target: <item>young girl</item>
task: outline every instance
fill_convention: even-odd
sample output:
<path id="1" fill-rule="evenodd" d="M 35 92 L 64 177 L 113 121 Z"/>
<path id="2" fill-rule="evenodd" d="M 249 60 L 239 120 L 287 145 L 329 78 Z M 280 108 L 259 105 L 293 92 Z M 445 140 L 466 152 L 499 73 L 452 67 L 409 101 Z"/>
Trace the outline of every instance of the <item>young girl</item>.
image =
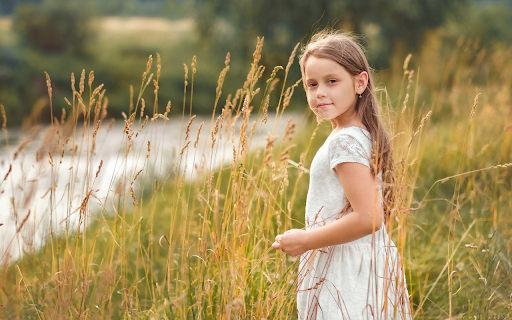
<path id="1" fill-rule="evenodd" d="M 375 90 L 368 63 L 362 50 L 349 36 L 336 33 L 322 32 L 315 35 L 303 51 L 300 62 L 304 85 L 309 106 L 319 118 L 331 121 L 333 130 L 313 159 L 310 169 L 310 183 L 306 203 L 306 230 L 292 229 L 277 237 L 272 247 L 293 256 L 301 255 L 298 283 L 297 304 L 299 319 L 410 319 L 411 315 L 408 296 L 400 259 L 395 246 L 388 236 L 384 226 L 384 215 L 386 200 L 392 196 L 392 154 L 387 133 L 383 127 L 375 95 Z"/>

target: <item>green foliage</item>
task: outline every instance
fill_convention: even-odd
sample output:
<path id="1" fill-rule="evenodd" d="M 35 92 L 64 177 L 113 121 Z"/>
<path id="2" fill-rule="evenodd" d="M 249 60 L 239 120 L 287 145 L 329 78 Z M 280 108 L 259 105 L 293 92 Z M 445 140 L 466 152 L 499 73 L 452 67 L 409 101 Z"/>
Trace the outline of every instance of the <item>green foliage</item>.
<path id="1" fill-rule="evenodd" d="M 263 0 L 259 1 L 241 0 L 218 0 L 214 1 L 200 1 L 196 20 L 198 32 L 204 41 L 210 41 L 217 46 L 219 39 L 222 44 L 222 33 L 221 22 L 224 21 L 233 27 L 230 40 L 236 39 L 237 50 L 249 51 L 252 46 L 251 40 L 258 36 L 265 36 L 268 50 L 274 53 L 266 57 L 265 64 L 274 65 L 283 60 L 282 52 L 287 52 L 298 42 L 304 41 L 315 31 L 326 26 L 364 34 L 366 26 L 370 24 L 377 26 L 381 40 L 386 46 L 381 50 L 378 63 L 384 67 L 396 45 L 401 45 L 403 50 L 416 50 L 423 41 L 426 31 L 441 26 L 449 16 L 462 9 L 469 0 L 420 0 L 407 0 L 395 1 L 391 0 L 337 1 L 327 1 L 287 0 L 283 1 Z"/>
<path id="2" fill-rule="evenodd" d="M 89 22 L 90 16 L 85 8 L 77 2 L 59 1 L 47 1 L 41 4 L 24 5 L 17 7 L 13 20 L 13 27 L 20 35 L 22 40 L 34 48 L 49 53 L 60 53 L 66 51 L 83 54 L 86 48 L 87 42 L 90 37 Z"/>

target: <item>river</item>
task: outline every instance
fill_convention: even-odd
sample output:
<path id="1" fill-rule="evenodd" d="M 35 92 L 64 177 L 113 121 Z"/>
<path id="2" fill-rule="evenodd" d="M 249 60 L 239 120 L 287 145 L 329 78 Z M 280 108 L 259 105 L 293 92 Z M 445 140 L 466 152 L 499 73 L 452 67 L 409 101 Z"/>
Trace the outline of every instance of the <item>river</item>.
<path id="1" fill-rule="evenodd" d="M 128 142 L 123 121 L 118 119 L 111 127 L 108 123 L 102 124 L 97 133 L 94 151 L 91 155 L 94 128 L 85 128 L 79 123 L 73 138 L 67 141 L 47 134 L 52 131 L 50 126 L 34 128 L 28 132 L 13 128 L 0 138 L 0 264 L 20 258 L 24 253 L 36 250 L 47 240 L 50 233 L 76 232 L 80 219 L 80 208 L 85 198 L 89 195 L 88 213 L 100 212 L 104 207 L 107 212 L 113 212 L 112 200 L 117 192 L 128 194 L 131 185 L 134 189 L 134 193 L 138 194 L 144 178 L 131 183 L 139 171 L 145 168 L 147 177 L 161 181 L 176 174 L 184 174 L 186 179 L 193 179 L 205 166 L 219 167 L 223 161 L 229 164 L 233 158 L 233 144 L 229 139 L 229 133 L 221 129 L 217 135 L 216 145 L 212 153 L 212 117 L 197 116 L 190 125 L 189 138 L 190 144 L 185 150 L 182 158 L 178 157 L 185 144 L 186 128 L 189 118 L 182 121 L 181 117 L 151 121 L 135 136 L 142 124 L 136 120 L 134 124 L 133 143 L 126 154 Z M 265 147 L 266 137 L 271 131 L 277 137 L 282 136 L 287 123 L 292 118 L 299 128 L 306 122 L 305 115 L 297 113 L 285 113 L 282 118 L 270 113 L 266 124 L 259 119 L 256 123 L 255 133 L 250 144 L 251 149 Z M 242 118 L 235 122 L 234 141 L 237 146 Z M 50 157 L 48 150 L 51 145 L 62 145 L 63 152 L 56 152 Z M 195 144 L 199 126 L 204 123 L 197 145 Z M 249 133 L 256 118 L 251 116 L 249 122 Z M 148 140 L 151 149 L 148 153 Z M 130 201 L 127 206 L 134 206 Z"/>

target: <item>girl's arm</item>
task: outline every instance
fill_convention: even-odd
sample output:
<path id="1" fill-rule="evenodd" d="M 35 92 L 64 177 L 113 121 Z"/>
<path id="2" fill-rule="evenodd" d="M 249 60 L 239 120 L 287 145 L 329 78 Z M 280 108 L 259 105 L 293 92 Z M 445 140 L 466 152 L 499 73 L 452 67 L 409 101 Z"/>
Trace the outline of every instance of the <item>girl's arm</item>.
<path id="1" fill-rule="evenodd" d="M 329 224 L 309 231 L 294 229 L 286 231 L 284 234 L 276 236 L 276 240 L 272 246 L 275 249 L 280 249 L 284 252 L 293 256 L 299 255 L 309 250 L 317 249 L 329 246 L 350 242 L 372 233 L 380 229 L 383 219 L 382 205 L 375 180 L 372 176 L 369 168 L 362 164 L 349 162 L 341 163 L 336 166 L 336 171 L 346 195 L 354 211 Z"/>

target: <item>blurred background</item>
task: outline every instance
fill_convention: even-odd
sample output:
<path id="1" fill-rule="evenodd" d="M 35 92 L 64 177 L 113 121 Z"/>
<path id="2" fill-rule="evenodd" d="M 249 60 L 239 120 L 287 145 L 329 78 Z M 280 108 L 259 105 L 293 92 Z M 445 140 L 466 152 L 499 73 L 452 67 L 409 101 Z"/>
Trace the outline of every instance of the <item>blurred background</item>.
<path id="1" fill-rule="evenodd" d="M 313 31 L 326 27 L 340 28 L 360 35 L 371 64 L 378 72 L 379 81 L 393 88 L 391 74 L 401 75 L 403 62 L 408 53 L 421 58 L 411 60 L 411 69 L 420 61 L 435 64 L 443 63 L 455 46 L 470 39 L 475 55 L 469 59 L 478 59 L 478 53 L 509 47 L 512 42 L 512 1 L 470 0 L 369 0 L 355 1 L 257 0 L 0 0 L 0 101 L 6 108 L 9 126 L 30 126 L 39 121 L 50 122 L 50 113 L 44 71 L 48 72 L 52 79 L 55 115 L 59 117 L 61 108 L 68 108 L 63 98 L 71 96 L 70 83 L 71 71 L 78 77 L 83 69 L 87 71 L 94 70 L 96 83 L 104 83 L 109 101 L 109 117 L 119 117 L 122 111 L 128 111 L 130 83 L 137 88 L 148 57 L 158 52 L 162 58 L 162 75 L 160 83 L 160 101 L 172 101 L 174 106 L 180 106 L 183 92 L 184 72 L 183 64 L 191 65 L 193 55 L 197 56 L 194 90 L 194 113 L 211 114 L 219 72 L 223 68 L 226 52 L 231 53 L 231 67 L 223 92 L 235 92 L 247 73 L 258 35 L 266 37 L 261 60 L 268 74 L 275 65 L 286 65 L 290 52 L 298 42 L 305 43 Z M 421 78 L 422 85 L 448 85 L 430 79 L 441 78 L 438 74 L 428 75 L 427 69 Z M 305 108 L 305 103 L 302 94 L 296 94 L 289 109 Z M 300 78 L 299 65 L 294 65 L 290 76 L 292 80 Z M 174 107 L 170 113 L 181 113 L 181 108 Z"/>

